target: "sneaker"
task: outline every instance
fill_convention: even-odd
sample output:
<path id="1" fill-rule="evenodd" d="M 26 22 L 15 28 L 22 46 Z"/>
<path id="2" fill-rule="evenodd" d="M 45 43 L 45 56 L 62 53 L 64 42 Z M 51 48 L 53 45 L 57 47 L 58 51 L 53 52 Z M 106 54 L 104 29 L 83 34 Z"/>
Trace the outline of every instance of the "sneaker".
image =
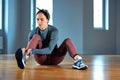
<path id="1" fill-rule="evenodd" d="M 75 61 L 74 60 L 74 64 L 72 66 L 73 69 L 84 70 L 85 70 L 89 67 L 88 66 L 84 64 L 82 59 L 80 59 Z"/>
<path id="2" fill-rule="evenodd" d="M 15 52 L 15 56 L 17 63 L 17 64 L 20 69 L 24 69 L 26 64 L 26 55 L 24 55 L 21 48 L 19 49 Z"/>

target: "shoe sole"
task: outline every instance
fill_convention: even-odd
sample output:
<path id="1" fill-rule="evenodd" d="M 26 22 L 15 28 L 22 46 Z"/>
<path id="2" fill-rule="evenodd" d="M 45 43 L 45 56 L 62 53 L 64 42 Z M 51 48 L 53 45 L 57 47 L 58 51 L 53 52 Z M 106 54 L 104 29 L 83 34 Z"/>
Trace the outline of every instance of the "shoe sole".
<path id="1" fill-rule="evenodd" d="M 88 67 L 86 66 L 80 68 L 76 66 L 72 66 L 73 69 L 84 70 L 88 69 Z"/>
<path id="2" fill-rule="evenodd" d="M 22 50 L 20 49 L 18 49 L 15 54 L 15 59 L 16 57 L 17 64 L 20 69 L 24 69 L 24 65 L 22 61 L 23 53 L 22 55 Z"/>

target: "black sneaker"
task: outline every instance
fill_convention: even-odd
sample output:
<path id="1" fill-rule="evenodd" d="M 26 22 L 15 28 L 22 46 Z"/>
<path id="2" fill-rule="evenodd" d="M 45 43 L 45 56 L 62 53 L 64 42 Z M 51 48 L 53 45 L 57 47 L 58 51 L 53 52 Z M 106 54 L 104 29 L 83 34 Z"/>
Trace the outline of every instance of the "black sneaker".
<path id="1" fill-rule="evenodd" d="M 82 59 L 80 59 L 75 61 L 74 60 L 74 64 L 72 66 L 73 69 L 84 70 L 85 70 L 89 67 L 83 63 Z"/>
<path id="2" fill-rule="evenodd" d="M 23 53 L 21 48 L 19 49 L 15 52 L 15 56 L 17 63 L 17 64 L 20 69 L 24 69 L 26 64 L 26 57 Z"/>

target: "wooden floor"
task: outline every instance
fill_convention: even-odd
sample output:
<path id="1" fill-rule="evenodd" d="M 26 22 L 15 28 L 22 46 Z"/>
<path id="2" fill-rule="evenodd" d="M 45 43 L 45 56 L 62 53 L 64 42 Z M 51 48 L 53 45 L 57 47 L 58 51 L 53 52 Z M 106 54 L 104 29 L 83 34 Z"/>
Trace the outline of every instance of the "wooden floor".
<path id="1" fill-rule="evenodd" d="M 120 55 L 84 55 L 83 57 L 85 58 L 85 62 L 89 67 L 89 69 L 87 70 L 75 70 L 71 68 L 72 64 L 73 64 L 73 60 L 68 56 L 62 63 L 56 66 L 55 65 L 47 66 L 37 65 L 32 56 L 30 59 L 27 63 L 26 69 L 22 70 L 17 67 L 14 55 L 8 54 L 10 55 L 0 55 L 0 80 L 120 80 Z"/>

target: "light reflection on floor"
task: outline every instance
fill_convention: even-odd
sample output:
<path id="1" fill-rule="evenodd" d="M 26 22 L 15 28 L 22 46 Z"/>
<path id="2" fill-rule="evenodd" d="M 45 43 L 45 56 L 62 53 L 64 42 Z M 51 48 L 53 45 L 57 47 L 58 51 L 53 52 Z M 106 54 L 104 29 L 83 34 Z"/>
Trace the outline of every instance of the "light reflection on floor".
<path id="1" fill-rule="evenodd" d="M 98 56 L 94 58 L 93 63 L 93 72 L 92 70 L 93 74 L 92 72 L 93 76 L 93 80 L 106 80 L 105 77 L 106 74 L 104 72 L 105 66 L 102 64 L 106 64 L 104 63 L 105 59 L 105 58 L 101 56 Z M 97 66 L 96 67 L 96 65 L 97 65 Z"/>

